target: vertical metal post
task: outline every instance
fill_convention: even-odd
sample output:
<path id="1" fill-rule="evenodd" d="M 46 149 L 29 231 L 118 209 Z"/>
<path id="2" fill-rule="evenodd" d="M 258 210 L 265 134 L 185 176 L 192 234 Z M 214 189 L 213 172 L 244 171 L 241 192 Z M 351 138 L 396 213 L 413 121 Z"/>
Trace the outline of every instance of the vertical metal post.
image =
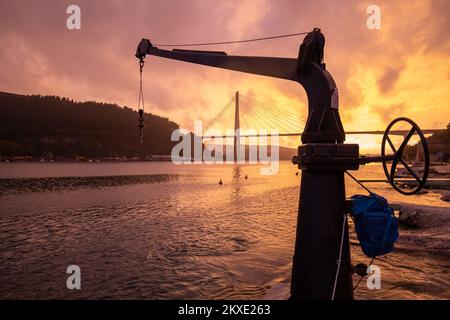
<path id="1" fill-rule="evenodd" d="M 345 199 L 344 171 L 330 170 L 306 170 L 302 171 L 296 239 L 291 284 L 291 299 L 298 299 L 303 300 L 312 299 L 331 300 L 333 288 L 335 279 L 344 214 L 346 213 Z M 346 225 L 344 237 L 343 251 L 335 296 L 338 300 L 353 299 L 350 254 L 348 235 L 348 230 Z"/>
<path id="2" fill-rule="evenodd" d="M 306 37 L 300 49 L 300 61 L 307 56 L 309 52 L 318 52 L 316 63 L 309 64 L 307 69 L 303 73 L 303 85 L 306 90 L 308 98 L 308 117 L 302 137 L 303 145 L 299 147 L 297 162 L 302 172 L 296 238 L 291 283 L 291 299 L 305 300 L 310 299 L 330 300 L 332 297 L 338 262 L 344 219 L 346 213 L 344 171 L 358 168 L 354 161 L 358 156 L 358 150 L 357 145 L 344 145 L 345 133 L 339 115 L 339 107 L 338 90 L 332 76 L 326 71 L 325 65 L 317 63 L 323 55 L 324 37 L 321 41 L 320 33 L 316 33 L 317 39 Z M 352 272 L 347 223 L 344 225 L 343 249 L 334 300 L 353 299 L 352 280 Z M 301 53 L 304 45 L 316 49 Z"/>
<path id="3" fill-rule="evenodd" d="M 337 284 L 334 299 L 341 300 L 348 300 L 353 299 L 352 281 L 352 268 L 351 263 L 347 220 L 343 230 L 344 216 L 347 212 L 344 175 L 344 170 L 354 170 L 358 168 L 358 162 L 359 146 L 354 144 L 344 144 L 334 138 L 339 136 L 338 132 L 329 132 L 329 142 L 323 141 L 324 134 L 305 133 L 302 137 L 302 141 L 307 143 L 299 147 L 297 161 L 302 172 L 296 238 L 291 283 L 291 294 L 290 299 L 304 300 L 309 299 L 329 300 L 333 298 L 333 292 L 337 271 L 341 241 L 343 241 L 339 272 L 337 276 Z"/>

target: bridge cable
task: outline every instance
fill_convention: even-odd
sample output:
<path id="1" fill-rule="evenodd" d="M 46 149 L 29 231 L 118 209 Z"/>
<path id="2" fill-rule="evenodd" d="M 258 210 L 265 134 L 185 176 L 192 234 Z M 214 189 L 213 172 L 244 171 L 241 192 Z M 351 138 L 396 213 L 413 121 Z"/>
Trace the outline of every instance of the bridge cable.
<path id="1" fill-rule="evenodd" d="M 297 127 L 304 121 L 301 121 L 293 119 L 294 115 L 287 115 L 282 113 L 281 111 L 273 109 L 268 109 L 263 107 L 259 105 L 251 105 L 251 107 L 267 114 L 268 113 L 275 118 L 283 119 L 286 123 L 290 123 L 296 130 L 300 129 Z"/>
<path id="2" fill-rule="evenodd" d="M 278 114 L 276 112 L 268 110 L 262 109 L 262 108 L 257 106 L 253 106 L 254 108 L 263 112 L 268 113 L 274 117 L 275 117 L 280 120 L 284 120 L 286 124 L 289 123 L 294 130 L 292 131 L 298 131 L 300 128 L 300 123 L 296 121 L 291 118 L 286 118 L 286 116 Z"/>
<path id="3" fill-rule="evenodd" d="M 249 110 L 248 112 L 253 115 L 254 115 L 255 120 L 256 120 L 260 123 L 262 123 L 262 126 L 258 129 L 264 129 L 268 130 L 273 129 L 277 129 L 277 125 L 275 125 L 265 118 L 260 116 L 260 114 L 254 110 L 250 109 Z M 279 125 L 278 126 L 279 128 Z"/>
<path id="4" fill-rule="evenodd" d="M 283 127 L 279 124 L 275 124 L 268 120 L 267 118 L 260 116 L 260 113 L 257 113 L 255 110 L 249 109 L 248 112 L 253 115 L 255 119 L 259 119 L 263 124 L 264 125 L 260 128 L 263 129 L 268 129 L 266 130 L 275 129 L 281 129 L 285 131 L 286 131 L 286 128 Z"/>
<path id="5" fill-rule="evenodd" d="M 259 103 L 257 104 L 253 104 L 253 106 L 260 109 L 270 113 L 276 117 L 278 118 L 281 117 L 288 121 L 292 122 L 296 128 L 301 122 L 304 122 L 304 119 L 298 115 L 294 113 L 271 106 L 265 105 Z M 250 99 L 253 103 L 257 101 L 258 100 Z"/>
<path id="6" fill-rule="evenodd" d="M 294 117 L 298 118 L 298 120 L 303 120 L 298 117 L 295 116 L 295 114 L 291 114 L 285 111 L 284 111 L 277 109 L 270 109 L 261 105 L 255 104 L 251 104 L 256 108 L 258 108 L 266 112 L 268 112 L 278 117 L 282 117 L 295 122 Z M 296 122 L 297 123 L 301 121 Z"/>
<path id="7" fill-rule="evenodd" d="M 256 102 L 260 105 L 269 108 L 277 110 L 282 111 L 287 114 L 290 115 L 300 118 L 304 118 L 299 115 L 295 113 L 289 112 L 285 110 L 283 110 L 276 106 L 270 105 L 264 102 L 252 97 L 246 96 L 241 94 L 241 96 L 251 101 Z"/>
<path id="8" fill-rule="evenodd" d="M 289 133 L 289 131 L 298 131 L 299 128 L 296 128 L 298 124 L 299 123 L 292 122 L 292 120 L 290 119 L 283 119 L 284 121 L 283 123 L 290 129 L 286 131 Z M 268 112 L 275 118 L 279 118 L 279 115 L 270 111 L 265 110 L 255 106 L 250 106 L 254 109 L 251 109 L 259 114 L 263 112 L 268 113 Z M 281 127 L 282 127 L 282 125 L 275 123 L 276 124 L 274 128 Z M 262 116 L 260 116 L 263 118 L 266 118 Z M 287 128 L 282 128 L 285 129 Z"/>
<path id="9" fill-rule="evenodd" d="M 253 120 L 254 121 L 250 122 L 252 125 L 255 124 L 261 128 L 257 128 L 259 129 L 267 129 L 267 126 L 272 126 L 271 124 L 266 121 L 259 118 L 257 113 L 254 111 L 250 109 L 248 109 L 247 112 L 247 114 L 251 116 L 251 120 Z M 253 124 L 251 123 L 254 122 Z M 250 129 L 252 128 L 247 128 Z"/>
<path id="10" fill-rule="evenodd" d="M 208 128 L 224 115 L 225 112 L 227 111 L 229 106 L 233 103 L 235 98 L 233 96 L 230 101 L 214 116 L 215 117 L 206 123 L 208 124 L 203 126 L 205 127 L 203 128 L 210 129 Z"/>

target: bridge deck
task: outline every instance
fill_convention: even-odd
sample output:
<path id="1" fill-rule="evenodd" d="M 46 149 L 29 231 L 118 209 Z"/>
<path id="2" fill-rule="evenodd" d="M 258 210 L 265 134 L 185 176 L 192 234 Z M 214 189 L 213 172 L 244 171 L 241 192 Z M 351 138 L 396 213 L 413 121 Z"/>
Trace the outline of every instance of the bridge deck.
<path id="1" fill-rule="evenodd" d="M 244 134 L 240 134 L 240 137 L 249 137 L 270 136 L 268 135 L 275 136 L 301 136 L 302 133 L 283 133 L 263 135 L 264 134 L 248 134 L 242 133 Z M 378 131 L 349 131 L 344 134 L 349 135 L 359 135 L 363 134 L 382 135 L 384 134 L 384 131 Z M 391 136 L 392 135 L 396 135 L 403 136 L 409 133 L 409 130 L 394 130 L 390 131 Z M 443 129 L 426 129 L 421 131 L 426 135 L 444 131 L 446 131 Z M 223 138 L 233 138 L 236 136 L 234 135 L 224 135 L 220 136 L 202 136 L 202 138 L 220 137 Z"/>

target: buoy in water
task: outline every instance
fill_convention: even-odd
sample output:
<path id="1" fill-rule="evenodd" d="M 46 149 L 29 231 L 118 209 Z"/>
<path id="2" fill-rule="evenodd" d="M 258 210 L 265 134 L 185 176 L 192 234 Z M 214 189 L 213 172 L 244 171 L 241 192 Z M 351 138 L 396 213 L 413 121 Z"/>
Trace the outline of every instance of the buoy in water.
<path id="1" fill-rule="evenodd" d="M 219 185 L 223 185 L 223 183 L 221 179 L 219 181 Z"/>

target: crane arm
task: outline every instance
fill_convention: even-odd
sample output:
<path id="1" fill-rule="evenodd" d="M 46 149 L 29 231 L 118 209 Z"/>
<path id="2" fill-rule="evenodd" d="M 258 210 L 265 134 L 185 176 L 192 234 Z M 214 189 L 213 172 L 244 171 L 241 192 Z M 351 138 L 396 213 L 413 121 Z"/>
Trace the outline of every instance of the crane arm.
<path id="1" fill-rule="evenodd" d="M 212 51 L 180 50 L 181 49 L 165 50 L 153 46 L 148 39 L 143 39 L 137 48 L 136 57 L 142 59 L 147 55 L 151 55 L 208 66 L 244 72 L 254 74 L 273 77 L 290 80 L 298 81 L 299 77 L 297 71 L 297 59 L 290 58 L 268 57 L 242 56 L 236 56 L 228 55 L 224 52 Z"/>
<path id="2" fill-rule="evenodd" d="M 140 61 L 141 68 L 146 55 L 151 55 L 203 65 L 289 80 L 297 82 L 305 89 L 308 99 L 308 117 L 302 137 L 302 142 L 328 142 L 332 143 L 344 141 L 345 135 L 339 115 L 338 108 L 338 96 L 335 82 L 322 63 L 325 38 L 320 29 L 316 28 L 304 38 L 300 47 L 298 59 L 273 57 L 236 56 L 228 55 L 224 52 L 212 51 L 180 50 L 181 49 L 166 50 L 160 49 L 152 45 L 148 39 L 142 39 L 137 48 L 136 56 Z"/>

